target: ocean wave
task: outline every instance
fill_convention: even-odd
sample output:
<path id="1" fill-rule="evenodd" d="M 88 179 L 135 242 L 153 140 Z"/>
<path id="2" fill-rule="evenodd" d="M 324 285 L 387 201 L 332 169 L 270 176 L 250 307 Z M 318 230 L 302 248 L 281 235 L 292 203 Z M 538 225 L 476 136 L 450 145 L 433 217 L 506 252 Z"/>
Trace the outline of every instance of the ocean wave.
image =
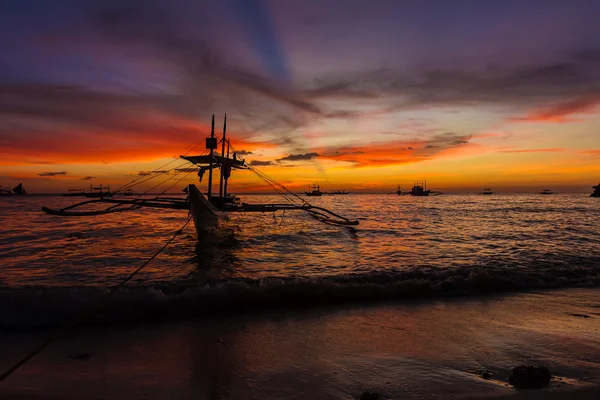
<path id="1" fill-rule="evenodd" d="M 600 268 L 589 266 L 584 267 L 512 268 L 505 266 L 488 267 L 434 268 L 423 267 L 408 271 L 373 272 L 321 278 L 246 279 L 216 280 L 199 284 L 186 283 L 139 286 L 128 286 L 107 297 L 108 289 L 96 287 L 30 287 L 7 289 L 0 289 L 0 329 L 24 329 L 60 326 L 85 312 L 89 316 L 82 321 L 86 324 L 125 324 L 152 322 L 172 319 L 297 307 L 313 307 L 322 305 L 365 302 L 386 300 L 419 299 L 440 296 L 475 295 L 512 291 L 552 288 L 596 286 L 600 284 Z"/>

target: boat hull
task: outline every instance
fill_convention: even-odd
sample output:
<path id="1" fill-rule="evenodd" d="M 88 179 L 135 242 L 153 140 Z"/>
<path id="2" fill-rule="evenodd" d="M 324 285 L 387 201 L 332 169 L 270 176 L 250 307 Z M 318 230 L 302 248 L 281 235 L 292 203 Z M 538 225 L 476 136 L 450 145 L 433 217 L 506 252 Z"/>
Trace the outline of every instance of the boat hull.
<path id="1" fill-rule="evenodd" d="M 408 193 L 412 196 L 421 197 L 425 197 L 430 195 L 430 191 L 427 191 L 423 192 L 415 192 L 417 193 L 410 192 Z"/>
<path id="2" fill-rule="evenodd" d="M 200 235 L 218 228 L 223 219 L 223 213 L 210 203 L 206 197 L 201 193 L 195 185 L 188 185 L 190 212 L 192 216 L 197 233 Z"/>
<path id="3" fill-rule="evenodd" d="M 109 192 L 105 192 L 103 193 L 85 193 L 84 196 L 88 198 L 97 198 L 112 197 L 113 195 L 113 194 Z"/>

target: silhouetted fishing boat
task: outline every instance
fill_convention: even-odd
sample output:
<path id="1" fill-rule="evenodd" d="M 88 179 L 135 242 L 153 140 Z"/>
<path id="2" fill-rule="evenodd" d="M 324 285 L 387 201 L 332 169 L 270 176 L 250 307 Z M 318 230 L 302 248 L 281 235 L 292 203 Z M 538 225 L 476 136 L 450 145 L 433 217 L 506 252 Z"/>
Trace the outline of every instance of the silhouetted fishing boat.
<path id="1" fill-rule="evenodd" d="M 479 194 L 486 195 L 491 195 L 495 193 L 489 188 L 484 188 L 482 192 Z"/>
<path id="2" fill-rule="evenodd" d="M 306 192 L 305 193 L 306 196 L 317 197 L 319 197 L 323 195 L 325 193 L 320 190 L 320 186 L 317 184 L 313 184 L 312 186 L 312 190 L 308 189 L 311 191 Z"/>
<path id="3" fill-rule="evenodd" d="M 550 195 L 554 193 L 549 189 L 544 189 L 543 191 L 539 192 L 539 194 L 544 195 Z"/>
<path id="4" fill-rule="evenodd" d="M 28 193 L 20 182 L 16 187 L 11 190 L 5 189 L 0 187 L 0 196 L 23 195 L 25 195 Z"/>
<path id="5" fill-rule="evenodd" d="M 430 190 L 427 190 L 426 185 L 426 181 L 416 181 L 414 184 L 412 189 L 408 193 L 412 196 L 429 196 L 431 192 Z"/>
<path id="6" fill-rule="evenodd" d="M 110 191 L 110 187 L 101 185 L 97 187 L 90 185 L 90 191 L 84 194 L 85 197 L 92 198 L 97 198 L 112 197 L 113 193 Z"/>
<path id="7" fill-rule="evenodd" d="M 161 194 L 148 198 L 135 198 L 131 199 L 99 197 L 99 198 L 82 202 L 60 209 L 41 208 L 45 212 L 53 215 L 66 216 L 82 216 L 99 215 L 134 210 L 144 207 L 189 210 L 199 235 L 219 227 L 226 219 L 227 213 L 238 212 L 255 212 L 260 213 L 293 210 L 300 210 L 308 213 L 319 221 L 334 225 L 359 225 L 358 221 L 349 219 L 324 208 L 312 205 L 245 161 L 234 148 L 226 136 L 226 117 L 221 140 L 221 154 L 217 155 L 218 143 L 214 133 L 214 115 L 213 115 L 210 135 L 206 140 L 206 154 L 190 156 L 184 155 L 179 157 L 198 167 L 198 176 L 200 181 L 208 170 L 208 184 L 206 197 L 194 184 L 188 185 L 184 190 L 187 194 L 186 198 L 162 196 L 165 192 L 190 174 L 188 167 L 183 177 L 171 184 Z M 234 195 L 228 193 L 228 182 L 233 170 L 250 170 L 263 180 L 285 199 L 289 203 L 253 204 L 243 203 Z M 176 176 L 185 172 L 182 164 L 168 171 L 157 169 L 152 176 L 141 181 L 137 178 L 123 187 L 116 190 L 115 195 L 148 180 L 167 174 L 169 176 L 161 184 L 165 184 Z M 218 194 L 213 194 L 213 173 L 215 169 L 220 170 L 220 181 Z M 108 203 L 108 208 L 100 210 L 75 210 L 80 207 L 84 207 Z"/>
<path id="8" fill-rule="evenodd" d="M 328 195 L 346 195 L 350 193 L 351 192 L 347 192 L 344 188 L 343 190 L 335 190 L 331 192 L 327 192 Z"/>
<path id="9" fill-rule="evenodd" d="M 397 187 L 396 194 L 401 195 L 402 195 L 402 192 L 401 187 L 399 184 Z"/>
<path id="10" fill-rule="evenodd" d="M 137 196 L 140 195 L 131 189 L 128 189 L 119 193 L 119 195 L 126 196 Z"/>
<path id="11" fill-rule="evenodd" d="M 63 193 L 63 196 L 70 197 L 81 197 L 85 196 L 85 191 L 81 188 L 71 188 L 65 193 Z"/>
<path id="12" fill-rule="evenodd" d="M 591 195 L 590 193 L 590 197 L 600 197 L 600 184 L 596 185 L 598 186 L 593 186 L 594 191 Z"/>

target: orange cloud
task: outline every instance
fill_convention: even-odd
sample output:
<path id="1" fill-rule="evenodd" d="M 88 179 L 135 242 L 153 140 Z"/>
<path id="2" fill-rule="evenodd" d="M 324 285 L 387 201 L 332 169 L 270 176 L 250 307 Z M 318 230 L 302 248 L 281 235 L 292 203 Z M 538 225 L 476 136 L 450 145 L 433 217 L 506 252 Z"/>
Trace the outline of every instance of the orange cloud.
<path id="1" fill-rule="evenodd" d="M 373 166 L 392 165 L 414 163 L 457 152 L 463 153 L 467 147 L 474 147 L 475 145 L 469 142 L 471 136 L 458 135 L 451 133 L 447 133 L 434 136 L 426 140 L 419 140 L 403 141 L 380 143 L 370 145 L 341 147 L 334 150 L 325 150 L 319 151 L 320 157 L 333 160 L 350 162 L 355 164 L 355 166 Z"/>
<path id="2" fill-rule="evenodd" d="M 501 153 L 543 153 L 558 152 L 562 152 L 568 150 L 565 148 L 542 148 L 538 149 L 522 149 L 504 150 L 500 150 Z"/>
<path id="3" fill-rule="evenodd" d="M 553 106 L 537 110 L 524 117 L 517 118 L 513 118 L 514 121 L 539 122 L 549 122 L 562 123 L 571 121 L 570 117 L 573 115 L 585 113 L 591 113 L 600 103 L 600 95 L 596 94 L 595 95 L 587 96 L 574 100 L 557 104 Z"/>

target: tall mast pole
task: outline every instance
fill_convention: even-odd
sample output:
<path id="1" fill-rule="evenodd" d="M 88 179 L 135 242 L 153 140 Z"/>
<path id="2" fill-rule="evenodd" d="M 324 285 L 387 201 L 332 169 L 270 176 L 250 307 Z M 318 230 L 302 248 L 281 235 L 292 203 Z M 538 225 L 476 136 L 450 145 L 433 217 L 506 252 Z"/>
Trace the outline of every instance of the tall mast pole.
<path id="1" fill-rule="evenodd" d="M 230 177 L 226 176 L 224 180 L 224 195 L 228 195 L 227 194 L 228 178 Z M 227 141 L 227 155 L 226 153 L 227 158 L 229 158 L 230 150 L 230 143 L 228 139 Z"/>
<path id="2" fill-rule="evenodd" d="M 212 116 L 211 131 L 211 135 L 210 140 L 211 138 L 210 149 L 210 154 L 209 169 L 208 190 L 208 197 L 209 201 L 211 199 L 212 189 L 213 162 L 214 146 L 212 145 L 214 141 L 214 113 Z"/>
<path id="3" fill-rule="evenodd" d="M 224 171 L 226 167 L 223 162 L 223 160 L 222 161 L 221 163 L 220 180 L 219 194 L 221 198 L 222 198 L 224 194 L 223 192 L 224 184 Z M 223 129 L 222 142 L 222 150 L 221 155 L 222 159 L 224 158 L 225 154 L 226 129 L 226 115 L 225 113 Z"/>

